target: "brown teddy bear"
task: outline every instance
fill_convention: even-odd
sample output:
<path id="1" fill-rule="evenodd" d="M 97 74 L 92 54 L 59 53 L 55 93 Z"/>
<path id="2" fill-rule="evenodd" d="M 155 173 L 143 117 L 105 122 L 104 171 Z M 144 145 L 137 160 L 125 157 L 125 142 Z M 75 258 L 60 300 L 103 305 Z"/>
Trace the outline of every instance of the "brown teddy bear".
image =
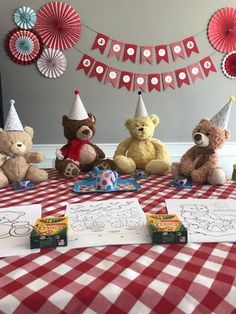
<path id="1" fill-rule="evenodd" d="M 105 156 L 104 152 L 96 145 L 95 145 L 90 141 L 95 134 L 95 125 L 96 119 L 94 115 L 86 112 L 85 108 L 80 98 L 78 91 L 75 91 L 76 96 L 76 100 L 70 112 L 69 116 L 64 115 L 62 119 L 62 124 L 64 131 L 64 136 L 68 141 L 66 145 L 56 151 L 56 157 L 55 168 L 59 171 L 60 175 L 64 177 L 69 178 L 75 177 L 79 175 L 81 171 L 84 172 L 90 171 L 98 160 L 103 159 Z"/>
<path id="2" fill-rule="evenodd" d="M 165 144 L 160 141 L 159 139 L 153 138 L 154 131 L 159 122 L 159 118 L 157 115 L 153 114 L 149 116 L 147 112 L 141 96 L 141 92 L 139 92 L 139 98 L 134 119 L 128 119 L 125 124 L 130 133 L 131 136 L 119 144 L 114 155 L 114 162 L 119 172 L 126 174 L 131 174 L 137 169 L 145 170 L 147 173 L 152 174 L 163 175 L 170 169 L 169 160 L 169 154 Z"/>
<path id="3" fill-rule="evenodd" d="M 207 183 L 214 185 L 221 185 L 225 183 L 227 179 L 225 172 L 219 165 L 217 151 L 223 146 L 225 142 L 230 136 L 230 132 L 226 130 L 232 101 L 235 99 L 231 96 L 230 100 L 210 121 L 206 119 L 202 119 L 192 132 L 192 137 L 195 145 L 188 150 L 182 157 L 179 163 L 173 163 L 171 167 L 173 176 L 175 179 L 181 176 L 189 177 L 193 182 L 201 184 Z"/>
<path id="4" fill-rule="evenodd" d="M 5 125 L 4 130 L 0 128 L 0 188 L 7 187 L 10 183 L 23 180 L 29 180 L 34 183 L 38 183 L 44 181 L 48 179 L 48 175 L 46 171 L 42 169 L 37 168 L 35 165 L 31 165 L 31 163 L 39 163 L 43 161 L 44 157 L 42 153 L 38 152 L 31 152 L 32 147 L 33 129 L 27 126 L 23 128 L 18 116 L 15 110 L 14 105 L 15 100 L 10 100 L 11 106 Z"/>

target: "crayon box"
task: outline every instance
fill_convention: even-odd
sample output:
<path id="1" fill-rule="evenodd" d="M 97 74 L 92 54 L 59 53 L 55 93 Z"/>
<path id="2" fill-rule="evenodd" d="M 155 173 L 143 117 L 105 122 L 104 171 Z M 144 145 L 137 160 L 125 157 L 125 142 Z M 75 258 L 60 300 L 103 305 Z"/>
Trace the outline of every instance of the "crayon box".
<path id="1" fill-rule="evenodd" d="M 68 217 L 46 217 L 44 218 L 38 218 L 36 221 L 30 236 L 30 245 L 31 249 L 38 248 L 59 247 L 66 246 L 67 244 L 67 233 L 68 221 Z"/>

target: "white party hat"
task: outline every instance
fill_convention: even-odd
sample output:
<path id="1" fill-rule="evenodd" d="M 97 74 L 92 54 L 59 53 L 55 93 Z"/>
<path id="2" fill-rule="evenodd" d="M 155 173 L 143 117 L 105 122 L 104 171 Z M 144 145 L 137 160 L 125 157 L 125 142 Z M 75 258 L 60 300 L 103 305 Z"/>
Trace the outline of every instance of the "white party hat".
<path id="1" fill-rule="evenodd" d="M 23 127 L 18 115 L 14 106 L 15 102 L 15 100 L 14 99 L 10 99 L 9 104 L 11 105 L 10 108 L 5 124 L 4 129 L 6 131 L 23 131 Z"/>
<path id="2" fill-rule="evenodd" d="M 224 129 L 227 129 L 229 119 L 232 103 L 234 100 L 235 102 L 235 97 L 233 96 L 231 96 L 227 104 L 216 114 L 213 117 L 210 121 L 210 122 L 218 127 L 220 127 Z"/>
<path id="3" fill-rule="evenodd" d="M 146 108 L 141 95 L 143 93 L 140 91 L 138 92 L 139 96 L 139 97 L 136 109 L 134 118 L 140 118 L 147 117 L 148 115 Z"/>
<path id="4" fill-rule="evenodd" d="M 76 97 L 75 102 L 72 107 L 70 113 L 68 117 L 71 120 L 83 120 L 88 118 L 88 115 L 86 110 L 83 104 L 79 95 L 79 91 L 77 90 L 75 90 L 75 93 Z"/>

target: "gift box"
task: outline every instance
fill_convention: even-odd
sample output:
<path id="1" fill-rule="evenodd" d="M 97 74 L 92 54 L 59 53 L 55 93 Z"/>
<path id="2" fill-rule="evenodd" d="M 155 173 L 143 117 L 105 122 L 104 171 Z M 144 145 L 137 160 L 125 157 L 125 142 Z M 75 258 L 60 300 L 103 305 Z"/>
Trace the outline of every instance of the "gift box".
<path id="1" fill-rule="evenodd" d="M 173 214 L 147 214 L 147 222 L 149 226 L 150 234 L 151 232 L 152 243 L 156 244 L 179 243 L 187 243 L 187 230 L 180 220 L 177 215 Z"/>

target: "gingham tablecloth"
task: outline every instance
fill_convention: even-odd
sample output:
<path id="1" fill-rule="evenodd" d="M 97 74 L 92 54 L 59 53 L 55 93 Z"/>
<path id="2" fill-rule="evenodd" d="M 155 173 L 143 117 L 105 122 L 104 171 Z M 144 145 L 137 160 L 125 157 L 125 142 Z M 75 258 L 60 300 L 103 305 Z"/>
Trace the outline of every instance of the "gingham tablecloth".
<path id="1" fill-rule="evenodd" d="M 63 253 L 53 249 L 44 249 L 40 252 L 22 257 L 17 256 L 0 259 L 0 313 L 16 313 L 23 314 L 34 313 L 43 314 L 66 313 L 132 313 L 137 314 L 154 313 L 173 314 L 190 313 L 217 313 L 221 314 L 236 313 L 236 244 L 228 243 L 195 244 L 181 245 L 153 245 L 149 244 L 135 245 L 127 245 L 74 249 L 69 250 Z M 182 190 L 173 188 L 169 184 L 171 180 L 170 175 L 159 177 L 154 176 L 140 180 L 141 190 L 133 192 L 82 194 L 76 194 L 72 192 L 73 180 L 60 179 L 55 170 L 49 169 L 49 181 L 39 184 L 36 189 L 18 193 L 10 187 L 0 191 L 0 207 L 28 204 L 41 204 L 43 209 L 43 215 L 63 215 L 67 204 L 90 200 L 106 200 L 112 198 L 118 198 L 137 197 L 145 212 L 165 212 L 165 198 L 231 198 L 236 199 L 236 183 L 230 182 L 221 187 L 205 186 L 198 185 L 191 188 Z"/>

